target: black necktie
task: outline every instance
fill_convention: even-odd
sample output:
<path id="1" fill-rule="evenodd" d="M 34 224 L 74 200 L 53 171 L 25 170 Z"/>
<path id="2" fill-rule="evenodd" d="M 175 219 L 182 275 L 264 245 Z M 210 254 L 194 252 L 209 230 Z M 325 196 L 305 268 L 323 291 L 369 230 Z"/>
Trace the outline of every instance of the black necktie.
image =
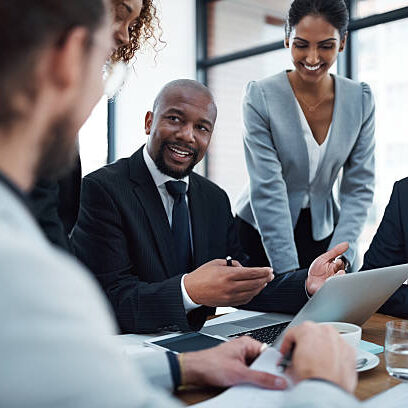
<path id="1" fill-rule="evenodd" d="M 180 273 L 187 273 L 191 272 L 192 266 L 192 260 L 190 236 L 189 217 L 188 209 L 185 197 L 187 188 L 187 184 L 182 181 L 169 181 L 165 183 L 167 191 L 174 199 L 174 203 L 172 213 L 172 232 L 174 239 L 179 269 Z"/>

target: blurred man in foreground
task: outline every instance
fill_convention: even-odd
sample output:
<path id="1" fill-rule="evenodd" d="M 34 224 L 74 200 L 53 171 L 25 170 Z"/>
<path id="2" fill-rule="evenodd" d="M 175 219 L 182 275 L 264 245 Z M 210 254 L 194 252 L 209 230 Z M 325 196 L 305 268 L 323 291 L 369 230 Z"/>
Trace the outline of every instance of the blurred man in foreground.
<path id="1" fill-rule="evenodd" d="M 9 407 L 170 407 L 179 405 L 146 381 L 165 387 L 177 386 L 180 381 L 180 361 L 173 355 L 154 353 L 136 363 L 128 360 L 112 338 L 115 326 L 104 297 L 87 272 L 65 253 L 52 247 L 37 225 L 29 210 L 26 195 L 38 177 L 59 176 L 70 167 L 75 156 L 77 132 L 102 94 L 101 68 L 111 52 L 111 23 L 103 0 L 12 0 L 0 2 L 1 25 L 0 31 L 0 212 L 0 319 L 2 327 L 0 338 L 0 406 Z M 314 376 L 326 381 L 304 381 L 288 394 L 288 401 L 304 401 L 314 407 L 329 397 L 351 407 L 356 401 L 344 391 L 351 392 L 355 384 L 354 355 L 334 332 L 328 333 L 313 325 L 294 330 L 285 344 L 296 342 L 292 375 L 299 381 Z M 245 382 L 281 389 L 285 387 L 285 382 L 274 376 L 249 370 L 246 365 L 260 353 L 260 344 L 249 339 L 240 339 L 211 350 L 184 354 L 182 366 L 183 380 L 185 384 L 225 386 Z M 320 345 L 319 354 L 331 362 L 340 362 L 344 370 L 315 367 L 304 371 L 300 362 L 307 358 L 303 338 Z M 330 381 L 342 388 L 326 383 Z"/>

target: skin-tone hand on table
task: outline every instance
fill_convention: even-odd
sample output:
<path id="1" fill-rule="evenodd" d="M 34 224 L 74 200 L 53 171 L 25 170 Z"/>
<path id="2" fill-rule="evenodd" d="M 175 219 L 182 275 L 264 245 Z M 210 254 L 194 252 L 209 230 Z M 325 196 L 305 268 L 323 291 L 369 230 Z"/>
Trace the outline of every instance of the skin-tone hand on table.
<path id="1" fill-rule="evenodd" d="M 280 350 L 282 354 L 286 354 L 291 348 L 294 343 L 295 345 L 292 357 L 292 363 L 286 372 L 293 380 L 296 384 L 304 380 L 312 378 L 318 378 L 329 381 L 340 386 L 349 393 L 353 393 L 357 384 L 357 374 L 355 368 L 356 357 L 355 350 L 343 340 L 336 330 L 331 325 L 320 325 L 310 322 L 306 322 L 301 325 L 288 330 L 283 340 Z"/>
<path id="2" fill-rule="evenodd" d="M 273 278 L 272 269 L 267 267 L 257 268 L 252 268 L 242 267 L 237 261 L 233 261 L 232 267 L 226 265 L 225 259 L 217 259 L 204 264 L 199 268 L 185 276 L 184 285 L 190 297 L 195 303 L 208 306 L 232 306 L 246 304 L 263 289 Z"/>
<path id="3" fill-rule="evenodd" d="M 214 348 L 197 352 L 185 353 L 182 358 L 183 385 L 227 387 L 238 384 L 247 383 L 254 384 L 264 388 L 273 389 L 285 389 L 287 384 L 284 378 L 264 372 L 253 370 L 248 367 L 261 352 L 262 348 L 261 343 L 247 336 L 244 336 L 240 338 L 223 344 Z"/>
<path id="4" fill-rule="evenodd" d="M 348 242 L 343 242 L 331 249 L 314 260 L 309 269 L 306 284 L 307 291 L 311 296 L 321 288 L 328 278 L 345 274 L 343 260 L 335 259 L 348 250 Z"/>

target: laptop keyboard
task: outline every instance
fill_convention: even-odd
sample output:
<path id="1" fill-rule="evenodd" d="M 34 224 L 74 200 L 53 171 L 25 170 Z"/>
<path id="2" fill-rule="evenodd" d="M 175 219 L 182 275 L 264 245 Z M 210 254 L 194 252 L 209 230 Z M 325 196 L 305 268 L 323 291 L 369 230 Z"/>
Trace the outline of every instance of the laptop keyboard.
<path id="1" fill-rule="evenodd" d="M 277 324 L 253 330 L 250 330 L 230 335 L 228 337 L 236 338 L 245 335 L 247 335 L 263 343 L 272 344 L 283 331 L 289 324 L 291 322 L 286 322 Z"/>

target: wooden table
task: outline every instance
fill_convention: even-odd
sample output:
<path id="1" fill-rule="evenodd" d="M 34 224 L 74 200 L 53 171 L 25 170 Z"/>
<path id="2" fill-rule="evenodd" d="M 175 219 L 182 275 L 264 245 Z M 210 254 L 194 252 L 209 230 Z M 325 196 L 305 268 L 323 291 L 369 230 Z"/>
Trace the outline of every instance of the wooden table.
<path id="1" fill-rule="evenodd" d="M 384 352 L 378 355 L 380 359 L 380 364 L 375 368 L 365 372 L 359 373 L 359 379 L 355 394 L 358 399 L 363 400 L 367 399 L 400 383 L 399 381 L 393 378 L 387 373 L 385 365 Z M 384 346 L 385 323 L 390 320 L 401 320 L 390 316 L 379 314 L 374 314 L 362 327 L 363 330 L 362 335 L 363 340 L 369 341 L 380 345 Z"/>
<path id="2" fill-rule="evenodd" d="M 359 373 L 358 385 L 355 392 L 356 397 L 361 400 L 367 399 L 400 383 L 399 381 L 389 376 L 385 368 L 384 353 L 378 355 L 380 359 L 380 364 L 375 368 L 365 372 Z M 385 323 L 390 320 L 401 320 L 387 315 L 375 314 L 362 326 L 362 339 L 384 346 Z M 186 404 L 191 405 L 205 400 L 215 396 L 223 391 L 219 389 L 191 389 L 178 392 L 176 396 Z"/>

